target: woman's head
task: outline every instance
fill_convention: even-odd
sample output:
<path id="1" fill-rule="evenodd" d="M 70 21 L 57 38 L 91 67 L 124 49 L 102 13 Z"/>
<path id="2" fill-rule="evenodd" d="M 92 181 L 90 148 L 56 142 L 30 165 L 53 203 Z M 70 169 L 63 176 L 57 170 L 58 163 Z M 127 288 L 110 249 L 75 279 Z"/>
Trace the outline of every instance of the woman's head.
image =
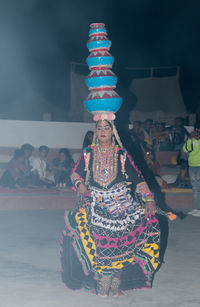
<path id="1" fill-rule="evenodd" d="M 165 129 L 165 123 L 161 122 L 157 123 L 157 131 L 159 132 L 163 132 Z"/>
<path id="2" fill-rule="evenodd" d="M 43 145 L 39 147 L 39 153 L 40 157 L 45 159 L 47 157 L 49 149 L 47 146 Z"/>
<path id="3" fill-rule="evenodd" d="M 139 121 L 134 121 L 133 124 L 133 129 L 136 133 L 141 127 L 141 122 Z"/>
<path id="4" fill-rule="evenodd" d="M 144 123 L 144 127 L 146 131 L 147 129 L 147 131 L 150 130 L 152 123 L 153 125 L 153 120 L 149 118 L 150 119 L 146 119 Z"/>
<path id="5" fill-rule="evenodd" d="M 15 150 L 13 158 L 15 158 L 13 159 L 19 161 L 23 162 L 25 158 L 24 151 L 20 149 L 16 149 L 18 150 Z"/>
<path id="6" fill-rule="evenodd" d="M 63 162 L 70 159 L 70 154 L 68 149 L 66 148 L 61 148 L 59 151 L 59 158 L 61 162 Z"/>
<path id="7" fill-rule="evenodd" d="M 92 144 L 92 141 L 94 133 L 93 131 L 87 131 L 86 136 L 85 134 L 85 138 L 87 138 Z"/>
<path id="8" fill-rule="evenodd" d="M 96 133 L 98 140 L 100 144 L 107 144 L 111 143 L 111 141 L 113 133 L 113 128 L 112 123 L 107 120 L 101 120 L 96 123 Z"/>
<path id="9" fill-rule="evenodd" d="M 29 158 L 31 155 L 34 149 L 34 147 L 32 145 L 28 144 L 23 144 L 21 147 L 21 149 L 24 153 L 26 158 Z"/>
<path id="10" fill-rule="evenodd" d="M 88 146 L 92 144 L 94 132 L 89 130 L 89 132 L 88 130 L 84 138 L 83 144 L 83 148 Z"/>

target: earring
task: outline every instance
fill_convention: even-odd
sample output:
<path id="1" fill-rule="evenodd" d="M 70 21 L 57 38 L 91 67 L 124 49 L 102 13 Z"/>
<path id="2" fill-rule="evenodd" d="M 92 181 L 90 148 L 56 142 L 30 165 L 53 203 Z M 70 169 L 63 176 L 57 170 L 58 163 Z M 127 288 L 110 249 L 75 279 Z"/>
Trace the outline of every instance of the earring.
<path id="1" fill-rule="evenodd" d="M 97 136 L 95 141 L 96 145 L 99 145 L 99 140 Z"/>
<path id="2" fill-rule="evenodd" d="M 112 135 L 112 146 L 116 145 L 115 144 L 115 137 L 116 136 Z"/>

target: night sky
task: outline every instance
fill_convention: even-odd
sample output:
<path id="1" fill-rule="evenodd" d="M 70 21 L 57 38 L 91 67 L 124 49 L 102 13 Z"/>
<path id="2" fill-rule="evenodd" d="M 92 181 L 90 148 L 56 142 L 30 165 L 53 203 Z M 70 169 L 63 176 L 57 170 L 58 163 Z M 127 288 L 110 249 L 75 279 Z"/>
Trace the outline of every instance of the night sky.
<path id="1" fill-rule="evenodd" d="M 149 0 L 114 1 L 110 0 L 94 1 L 76 0 L 0 0 L 0 113 L 10 106 L 26 92 L 31 90 L 51 102 L 56 104 L 66 110 L 69 108 L 69 61 L 84 63 L 89 53 L 85 45 L 88 39 L 89 24 L 93 22 L 105 22 L 108 34 L 112 42 L 111 54 L 115 57 L 115 64 L 113 68 L 119 78 L 124 75 L 125 66 L 135 66 L 133 67 L 180 65 L 181 69 L 181 87 L 185 104 L 188 110 L 194 112 L 200 101 L 200 92 L 199 88 L 200 76 L 200 47 L 199 40 L 200 20 L 199 15 L 200 1 L 183 1 L 175 0 L 171 1 Z"/>

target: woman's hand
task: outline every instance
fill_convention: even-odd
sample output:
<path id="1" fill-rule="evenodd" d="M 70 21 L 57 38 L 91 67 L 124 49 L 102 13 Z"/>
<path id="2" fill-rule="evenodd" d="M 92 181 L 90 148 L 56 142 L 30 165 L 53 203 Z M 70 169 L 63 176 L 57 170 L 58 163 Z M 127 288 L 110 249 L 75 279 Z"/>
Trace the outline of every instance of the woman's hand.
<path id="1" fill-rule="evenodd" d="M 147 201 L 146 204 L 145 210 L 145 214 L 154 215 L 156 214 L 156 205 L 154 201 Z"/>
<path id="2" fill-rule="evenodd" d="M 84 183 L 81 183 L 78 188 L 78 191 L 79 193 L 84 195 L 88 193 L 88 191 Z"/>

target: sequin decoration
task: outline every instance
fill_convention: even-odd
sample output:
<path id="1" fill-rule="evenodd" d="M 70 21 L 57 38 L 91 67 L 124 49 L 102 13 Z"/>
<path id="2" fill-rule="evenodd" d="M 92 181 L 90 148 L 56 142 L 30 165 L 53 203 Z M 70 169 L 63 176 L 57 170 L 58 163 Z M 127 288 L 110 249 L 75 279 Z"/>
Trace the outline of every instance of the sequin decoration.
<path id="1" fill-rule="evenodd" d="M 112 146 L 112 147 L 109 151 L 105 152 L 101 151 L 99 147 L 98 146 L 94 146 L 94 150 L 93 169 L 93 178 L 97 183 L 103 187 L 105 187 L 109 185 L 116 177 L 117 173 L 117 162 L 118 150 L 116 146 Z"/>

